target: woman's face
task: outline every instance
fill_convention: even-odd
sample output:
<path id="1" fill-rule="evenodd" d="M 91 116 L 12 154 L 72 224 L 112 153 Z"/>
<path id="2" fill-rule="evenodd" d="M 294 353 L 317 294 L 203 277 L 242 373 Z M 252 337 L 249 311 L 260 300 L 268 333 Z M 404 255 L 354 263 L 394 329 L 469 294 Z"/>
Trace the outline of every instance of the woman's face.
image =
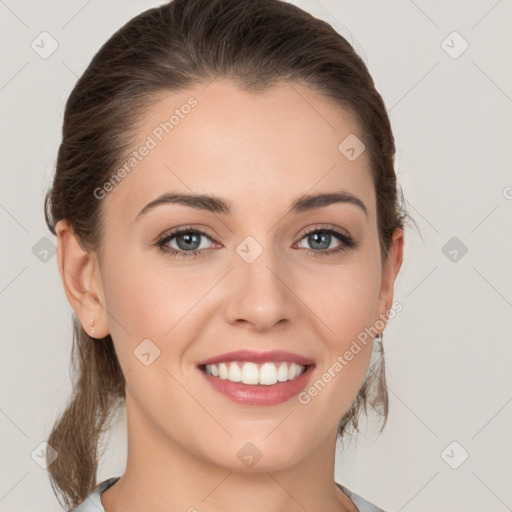
<path id="1" fill-rule="evenodd" d="M 162 456 L 169 443 L 212 463 L 240 470 L 250 467 L 248 456 L 259 457 L 255 469 L 288 467 L 334 441 L 338 424 L 360 388 L 373 350 L 370 338 L 350 360 L 344 357 L 360 334 L 380 320 L 391 305 L 393 283 L 401 261 L 401 235 L 395 240 L 386 265 L 381 264 L 376 214 L 376 199 L 367 152 L 361 146 L 359 129 L 344 112 L 315 91 L 295 83 L 278 85 L 262 94 L 244 92 L 226 80 L 163 95 L 138 128 L 135 160 L 128 162 L 126 176 L 105 194 L 98 192 L 103 210 L 104 232 L 98 272 L 94 274 L 99 291 L 96 338 L 111 333 L 125 378 L 130 436 Z M 231 379 L 269 378 L 266 385 L 232 383 L 208 373 L 198 365 L 219 356 Z M 297 380 L 280 363 L 292 363 L 295 356 L 311 364 Z M 292 354 L 238 355 L 239 369 L 230 368 L 228 353 L 241 350 L 260 354 L 282 350 Z M 209 200 L 178 202 L 167 200 L 173 195 L 208 195 Z M 330 373 L 315 392 L 307 392 L 325 372 Z M 315 202 L 307 198 L 322 194 L 340 194 Z M 270 384 L 278 376 L 289 381 Z M 88 318 L 81 319 L 88 330 Z"/>

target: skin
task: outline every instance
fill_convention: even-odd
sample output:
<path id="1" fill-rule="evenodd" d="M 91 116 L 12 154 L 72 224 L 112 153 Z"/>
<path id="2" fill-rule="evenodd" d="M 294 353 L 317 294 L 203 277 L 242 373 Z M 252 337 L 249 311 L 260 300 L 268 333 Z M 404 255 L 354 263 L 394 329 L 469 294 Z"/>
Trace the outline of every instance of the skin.
<path id="1" fill-rule="evenodd" d="M 125 475 L 100 497 L 106 512 L 151 510 L 155 512 L 176 510 L 270 512 L 316 510 L 356 511 L 354 504 L 334 484 L 336 427 L 363 383 L 373 345 L 369 343 L 305 406 L 293 398 L 275 406 L 237 405 L 211 388 L 195 366 L 198 361 L 236 349 L 287 350 L 314 359 L 316 366 L 310 384 L 315 382 L 366 328 L 373 324 L 392 307 L 393 286 L 403 258 L 403 231 L 396 229 L 385 262 L 381 261 L 377 229 L 376 200 L 367 152 L 350 162 L 337 148 L 350 133 L 362 137 L 357 126 L 348 114 L 311 88 L 284 82 L 262 94 L 246 93 L 227 80 L 219 80 L 206 87 L 202 84 L 181 92 L 166 92 L 141 122 L 135 150 L 158 125 L 193 95 L 199 103 L 102 202 L 104 227 L 101 251 L 84 251 L 66 220 L 58 222 L 57 228 L 59 265 L 67 297 L 87 332 L 98 339 L 110 333 L 126 380 L 128 455 Z M 232 203 L 233 214 L 212 213 L 177 204 L 161 204 L 134 220 L 143 207 L 164 192 L 209 193 Z M 200 237 L 202 255 L 181 259 L 162 251 L 154 242 L 161 234 L 186 225 L 205 232 L 212 238 Z M 353 203 L 337 203 L 310 211 L 286 214 L 292 202 L 303 194 L 343 190 L 361 199 L 368 213 Z M 333 236 L 318 249 L 305 235 L 309 230 L 338 227 L 357 241 L 357 247 L 319 257 L 314 251 L 335 249 L 344 243 Z M 160 356 L 146 367 L 132 352 L 147 337 L 160 349 Z M 235 250 L 248 235 L 255 239 L 264 252 L 249 264 Z M 236 454 L 249 441 L 263 454 L 255 466 L 245 467 Z M 166 245 L 186 253 L 175 237 Z"/>

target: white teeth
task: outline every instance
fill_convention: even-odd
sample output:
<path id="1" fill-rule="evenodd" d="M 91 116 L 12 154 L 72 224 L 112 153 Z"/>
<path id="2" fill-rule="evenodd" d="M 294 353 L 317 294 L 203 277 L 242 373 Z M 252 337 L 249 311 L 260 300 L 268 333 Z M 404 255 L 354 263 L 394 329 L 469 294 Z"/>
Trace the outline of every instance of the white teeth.
<path id="1" fill-rule="evenodd" d="M 228 369 L 225 363 L 220 363 L 218 367 L 218 369 L 219 377 L 222 379 L 227 379 L 228 377 Z M 214 366 L 216 365 L 211 365 Z"/>
<path id="2" fill-rule="evenodd" d="M 238 382 L 242 381 L 242 372 L 239 366 L 235 364 L 230 364 L 227 379 L 233 382 Z"/>
<path id="3" fill-rule="evenodd" d="M 293 363 L 292 364 L 289 370 L 289 378 L 295 378 L 299 373 L 300 372 L 300 368 L 297 364 Z"/>
<path id="4" fill-rule="evenodd" d="M 267 385 L 271 385 L 277 383 L 277 370 L 275 364 L 269 363 L 264 363 L 260 370 L 260 376 L 259 378 L 260 384 Z"/>
<path id="5" fill-rule="evenodd" d="M 287 380 L 288 380 L 288 369 L 287 365 L 285 362 L 281 363 L 277 372 L 277 378 L 279 382 L 283 382 Z"/>
<path id="6" fill-rule="evenodd" d="M 289 363 L 285 362 L 277 363 L 279 366 L 272 362 L 267 362 L 260 365 L 250 362 L 231 362 L 225 363 L 205 365 L 205 372 L 209 375 L 234 382 L 240 382 L 250 385 L 272 385 L 278 382 L 284 382 L 288 380 L 292 380 L 300 375 L 305 371 L 306 367 L 295 363 Z"/>
<path id="7" fill-rule="evenodd" d="M 259 380 L 259 371 L 257 365 L 253 363 L 248 362 L 243 364 L 241 374 L 241 379 L 244 384 L 258 384 Z M 232 362 L 230 366 L 237 366 L 236 362 Z"/>

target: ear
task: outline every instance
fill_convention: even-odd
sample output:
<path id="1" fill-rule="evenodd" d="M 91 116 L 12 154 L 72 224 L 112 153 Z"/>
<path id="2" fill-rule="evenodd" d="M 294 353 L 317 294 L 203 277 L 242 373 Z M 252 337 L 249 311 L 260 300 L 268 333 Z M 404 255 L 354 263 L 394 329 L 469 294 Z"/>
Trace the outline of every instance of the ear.
<path id="1" fill-rule="evenodd" d="M 400 228 L 396 228 L 393 233 L 386 258 L 383 266 L 380 293 L 379 292 L 378 309 L 379 319 L 387 319 L 393 302 L 394 286 L 395 280 L 401 267 L 403 259 L 404 239 L 404 231 Z"/>
<path id="2" fill-rule="evenodd" d="M 84 249 L 69 223 L 65 220 L 60 220 L 56 225 L 57 247 L 58 265 L 67 298 L 78 317 L 85 331 L 93 338 L 103 338 L 109 334 L 108 323 L 108 317 L 105 306 L 103 287 L 97 256 L 95 252 L 91 252 Z"/>

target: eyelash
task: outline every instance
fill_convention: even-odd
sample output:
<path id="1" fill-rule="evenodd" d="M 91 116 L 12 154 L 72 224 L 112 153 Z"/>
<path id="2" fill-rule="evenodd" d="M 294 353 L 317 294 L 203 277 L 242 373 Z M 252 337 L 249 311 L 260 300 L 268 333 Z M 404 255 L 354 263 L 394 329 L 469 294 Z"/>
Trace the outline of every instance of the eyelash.
<path id="1" fill-rule="evenodd" d="M 172 249 L 166 246 L 169 241 L 178 236 L 184 234 L 194 234 L 203 236 L 213 241 L 212 237 L 208 234 L 202 231 L 192 228 L 186 227 L 172 231 L 161 236 L 156 243 L 161 251 L 174 257 L 183 258 L 189 258 L 197 256 L 201 256 L 212 249 L 202 249 L 191 251 L 187 251 Z M 336 254 L 357 247 L 357 242 L 348 234 L 336 228 L 331 227 L 329 228 L 316 228 L 303 234 L 300 240 L 314 233 L 321 233 L 333 235 L 341 242 L 339 247 L 332 249 L 317 250 L 311 249 L 305 249 L 307 253 L 322 257 Z"/>

